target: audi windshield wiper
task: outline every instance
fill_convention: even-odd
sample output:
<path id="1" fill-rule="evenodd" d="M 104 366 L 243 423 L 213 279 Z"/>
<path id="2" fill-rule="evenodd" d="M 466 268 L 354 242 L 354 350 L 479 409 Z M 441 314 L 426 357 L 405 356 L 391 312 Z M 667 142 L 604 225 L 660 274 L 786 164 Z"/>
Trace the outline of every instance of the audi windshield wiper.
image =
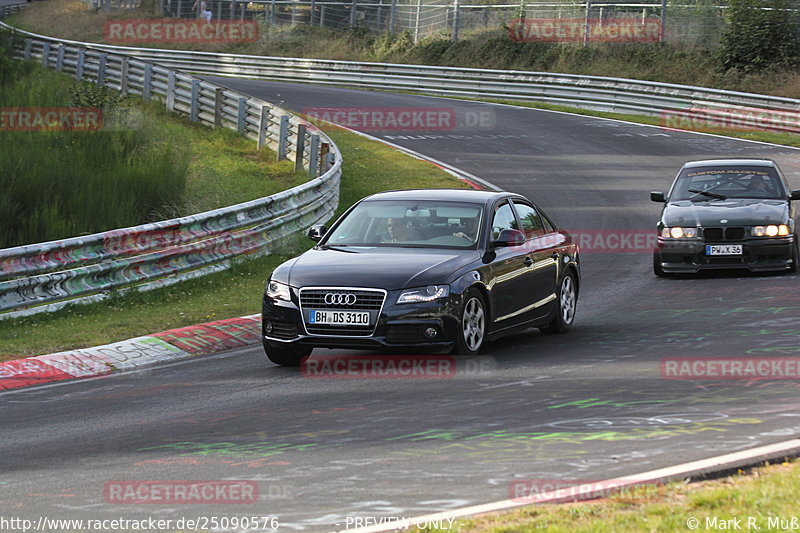
<path id="1" fill-rule="evenodd" d="M 715 193 L 708 191 L 693 189 L 688 189 L 688 192 L 699 194 L 709 197 L 722 200 L 726 200 L 729 198 L 726 196 L 721 194 Z"/>

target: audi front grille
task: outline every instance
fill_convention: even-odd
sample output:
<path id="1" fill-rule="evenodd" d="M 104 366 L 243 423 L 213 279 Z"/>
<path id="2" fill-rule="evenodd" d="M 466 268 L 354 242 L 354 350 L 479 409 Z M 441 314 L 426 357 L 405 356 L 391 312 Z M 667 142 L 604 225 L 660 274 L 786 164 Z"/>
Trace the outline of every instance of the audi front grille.
<path id="1" fill-rule="evenodd" d="M 307 332 L 312 335 L 345 336 L 369 336 L 373 334 L 375 327 L 386 297 L 386 291 L 381 289 L 361 289 L 341 287 L 326 287 L 324 288 L 306 288 L 300 289 L 300 309 Z M 309 324 L 307 310 L 311 309 L 317 310 L 350 311 L 371 311 L 371 316 L 375 316 L 373 323 L 367 326 L 351 325 Z"/>

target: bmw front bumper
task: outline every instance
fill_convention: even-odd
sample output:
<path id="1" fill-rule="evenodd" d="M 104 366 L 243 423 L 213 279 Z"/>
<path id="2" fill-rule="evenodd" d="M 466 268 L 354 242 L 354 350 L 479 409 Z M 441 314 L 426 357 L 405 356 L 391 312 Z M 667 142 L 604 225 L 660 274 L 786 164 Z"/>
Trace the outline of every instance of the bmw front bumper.
<path id="1" fill-rule="evenodd" d="M 656 260 L 665 273 L 695 273 L 706 270 L 745 269 L 756 272 L 761 271 L 782 271 L 788 269 L 792 263 L 794 236 L 789 237 L 748 239 L 732 242 L 714 242 L 665 239 L 659 237 L 655 255 Z M 706 245 L 742 245 L 742 253 L 735 255 L 707 255 Z"/>

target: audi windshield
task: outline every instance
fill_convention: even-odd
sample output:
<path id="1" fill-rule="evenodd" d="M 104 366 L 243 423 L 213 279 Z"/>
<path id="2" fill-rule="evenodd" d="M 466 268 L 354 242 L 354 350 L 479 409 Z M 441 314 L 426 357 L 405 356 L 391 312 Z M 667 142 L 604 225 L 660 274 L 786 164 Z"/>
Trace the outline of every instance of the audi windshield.
<path id="1" fill-rule="evenodd" d="M 484 213 L 482 204 L 440 201 L 373 200 L 359 203 L 343 220 L 328 233 L 321 245 L 337 247 L 357 246 L 459 248 L 467 249 L 476 247 L 478 235 Z"/>

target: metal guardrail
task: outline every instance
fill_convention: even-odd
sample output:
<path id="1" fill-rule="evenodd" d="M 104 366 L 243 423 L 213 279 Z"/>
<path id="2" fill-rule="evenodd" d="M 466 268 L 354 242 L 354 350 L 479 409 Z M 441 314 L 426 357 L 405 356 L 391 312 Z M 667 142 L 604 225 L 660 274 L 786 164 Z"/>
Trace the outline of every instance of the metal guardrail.
<path id="1" fill-rule="evenodd" d="M 56 309 L 68 303 L 96 299 L 106 291 L 134 286 L 141 291 L 225 268 L 237 256 L 269 253 L 269 246 L 278 239 L 331 217 L 338 204 L 342 159 L 339 150 L 329 137 L 288 112 L 272 104 L 222 87 L 160 65 L 112 52 L 112 46 L 98 51 L 86 43 L 64 42 L 49 38 L 28 38 L 14 52 L 15 58 L 36 60 L 46 67 L 147 99 L 161 97 L 169 110 L 186 113 L 191 120 L 215 127 L 227 127 L 274 149 L 280 158 L 293 158 L 296 169 L 307 168 L 311 180 L 286 191 L 253 201 L 181 218 L 44 243 L 33 244 L 0 250 L 0 319 Z M 0 7 L 0 16 L 19 10 L 17 6 Z"/>
<path id="2" fill-rule="evenodd" d="M 389 90 L 400 90 L 422 94 L 457 97 L 503 99 L 558 104 L 599 111 L 642 114 L 662 116 L 666 126 L 681 127 L 688 122 L 779 131 L 800 132 L 800 100 L 795 99 L 685 85 L 606 77 L 536 72 L 327 60 L 228 54 L 92 44 L 96 50 L 124 50 L 125 54 L 203 75 L 227 76 L 337 86 Z M 26 34 L 39 40 L 43 36 Z"/>

